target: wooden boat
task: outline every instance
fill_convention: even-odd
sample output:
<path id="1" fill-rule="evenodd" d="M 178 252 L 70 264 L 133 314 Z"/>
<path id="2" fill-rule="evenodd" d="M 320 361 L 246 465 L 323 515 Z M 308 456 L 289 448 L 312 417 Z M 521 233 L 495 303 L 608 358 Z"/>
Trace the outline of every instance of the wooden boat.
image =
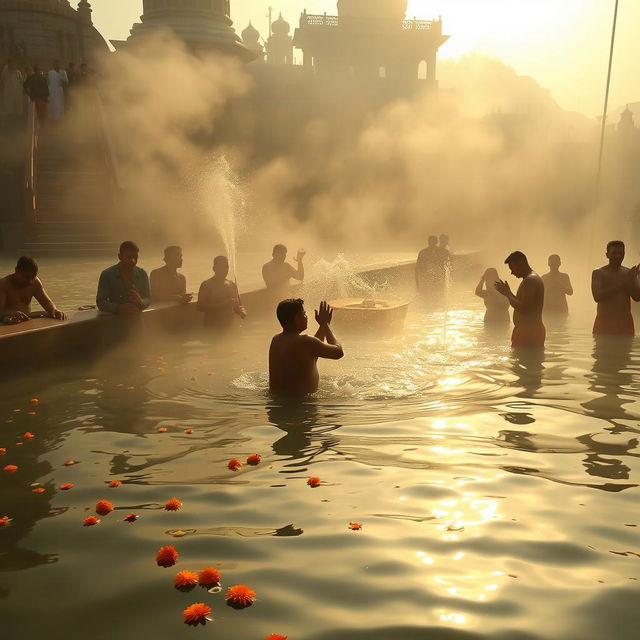
<path id="1" fill-rule="evenodd" d="M 347 298 L 328 302 L 334 310 L 334 320 L 340 327 L 361 329 L 365 328 L 380 329 L 398 329 L 403 327 L 409 304 L 405 301 L 364 298 Z"/>

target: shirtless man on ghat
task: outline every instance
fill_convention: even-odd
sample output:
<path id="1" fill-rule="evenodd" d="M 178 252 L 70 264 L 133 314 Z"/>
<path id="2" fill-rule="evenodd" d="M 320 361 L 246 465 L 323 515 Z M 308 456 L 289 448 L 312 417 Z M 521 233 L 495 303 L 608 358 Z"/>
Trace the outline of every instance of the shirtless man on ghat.
<path id="1" fill-rule="evenodd" d="M 38 264 L 33 258 L 26 256 L 21 256 L 18 261 L 14 273 L 0 279 L 0 321 L 14 324 L 30 320 L 32 297 L 37 300 L 50 318 L 61 320 L 67 319 L 65 314 L 57 308 L 44 289 L 43 284 L 37 276 L 38 272 Z"/>
<path id="2" fill-rule="evenodd" d="M 512 335 L 512 344 L 513 348 L 528 347 L 543 348 L 546 336 L 546 330 L 542 320 L 542 314 L 544 302 L 544 285 L 541 277 L 533 271 L 524 253 L 517 251 L 509 255 L 505 261 L 514 276 L 523 279 L 515 296 L 506 281 L 498 280 L 495 284 L 496 290 L 507 298 L 514 311 L 513 315 L 514 329 Z"/>
<path id="3" fill-rule="evenodd" d="M 592 272 L 592 293 L 597 306 L 597 313 L 593 329 L 593 335 L 609 335 L 634 336 L 635 330 L 630 301 L 640 301 L 640 285 L 638 277 L 640 267 L 636 266 L 629 268 L 622 266 L 625 255 L 625 244 L 621 241 L 612 241 L 607 244 L 606 256 L 610 262 L 606 265 Z"/>

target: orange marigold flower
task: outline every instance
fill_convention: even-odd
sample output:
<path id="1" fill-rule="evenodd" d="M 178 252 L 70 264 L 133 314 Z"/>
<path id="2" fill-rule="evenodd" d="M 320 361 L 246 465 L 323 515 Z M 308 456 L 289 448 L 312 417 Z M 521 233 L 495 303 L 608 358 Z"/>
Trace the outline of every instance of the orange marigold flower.
<path id="1" fill-rule="evenodd" d="M 113 509 L 113 504 L 106 500 L 99 500 L 96 504 L 95 511 L 100 515 L 105 516 L 109 514 Z"/>
<path id="2" fill-rule="evenodd" d="M 158 430 L 159 433 L 164 433 L 168 431 L 169 430 L 165 427 L 162 427 L 158 428 Z"/>
<path id="3" fill-rule="evenodd" d="M 108 486 L 112 488 L 115 488 L 121 486 L 121 481 L 117 480 L 111 480 L 113 481 L 109 481 Z"/>
<path id="4" fill-rule="evenodd" d="M 249 456 L 248 456 L 246 461 L 247 463 L 248 464 L 253 466 L 258 465 L 261 461 L 261 456 L 258 454 L 253 454 Z"/>
<path id="5" fill-rule="evenodd" d="M 31 404 L 37 405 L 39 403 L 39 399 L 37 398 L 33 398 L 30 400 Z"/>
<path id="6" fill-rule="evenodd" d="M 199 624 L 206 624 L 207 616 L 211 614 L 212 610 L 211 608 L 203 603 L 194 603 L 183 610 L 184 621 L 186 624 L 195 626 Z"/>
<path id="7" fill-rule="evenodd" d="M 16 445 L 18 447 L 22 447 L 24 443 L 22 442 L 17 442 Z"/>
<path id="8" fill-rule="evenodd" d="M 157 565 L 167 568 L 173 566 L 177 561 L 178 557 L 178 553 L 173 545 L 162 547 L 157 551 L 156 559 Z"/>
<path id="9" fill-rule="evenodd" d="M 228 468 L 233 471 L 238 471 L 242 466 L 242 462 L 238 459 L 236 458 L 232 458 L 228 463 Z"/>
<path id="10" fill-rule="evenodd" d="M 204 586 L 213 586 L 219 584 L 221 580 L 221 574 L 217 569 L 213 568 L 205 568 L 200 572 L 198 576 L 200 584 Z"/>
<path id="11" fill-rule="evenodd" d="M 83 526 L 87 527 L 96 525 L 100 523 L 100 519 L 94 516 L 90 516 L 86 518 L 85 518 L 83 522 Z"/>
<path id="12" fill-rule="evenodd" d="M 59 489 L 64 490 L 70 490 L 75 485 L 72 483 L 65 483 L 61 485 L 60 485 Z M 107 515 L 105 514 L 100 514 L 103 515 Z"/>
<path id="13" fill-rule="evenodd" d="M 185 434 L 189 434 L 190 435 L 194 433 L 193 429 L 186 429 L 184 432 Z"/>
<path id="14" fill-rule="evenodd" d="M 195 586 L 198 582 L 198 574 L 194 572 L 188 571 L 181 571 L 175 576 L 174 581 L 174 586 L 177 588 L 190 587 Z"/>
<path id="15" fill-rule="evenodd" d="M 307 480 L 308 487 L 309 486 L 313 488 L 319 487 L 321 483 L 321 479 L 318 477 L 312 477 Z"/>
<path id="16" fill-rule="evenodd" d="M 174 497 L 165 502 L 164 508 L 168 511 L 177 511 L 182 507 L 182 503 L 178 498 Z"/>
<path id="17" fill-rule="evenodd" d="M 77 463 L 73 460 L 68 460 L 64 462 L 65 467 L 66 466 L 71 466 Z"/>
<path id="18" fill-rule="evenodd" d="M 0 526 L 4 526 L 8 524 L 10 519 L 9 518 L 8 516 L 2 516 L 4 517 L 0 517 Z"/>
<path id="19" fill-rule="evenodd" d="M 132 514 L 134 513 L 127 515 L 124 519 L 124 521 L 129 522 L 131 523 L 136 521 L 139 517 L 137 514 Z"/>
<path id="20" fill-rule="evenodd" d="M 13 410 L 14 413 L 18 413 L 22 411 L 21 410 L 20 408 L 17 408 Z"/>
<path id="21" fill-rule="evenodd" d="M 230 587 L 229 587 L 225 595 L 225 600 L 233 606 L 240 607 L 248 607 L 256 600 L 256 593 L 247 586 L 245 585 L 235 585 Z"/>
<path id="22" fill-rule="evenodd" d="M 6 448 L 2 447 L 0 447 L 0 455 L 5 455 L 6 453 Z"/>
<path id="23" fill-rule="evenodd" d="M 32 489 L 32 492 L 35 493 L 42 493 L 46 490 L 45 489 L 41 487 L 39 487 Z"/>
<path id="24" fill-rule="evenodd" d="M 38 414 L 34 411 L 28 411 L 26 415 L 30 416 L 34 416 Z"/>
<path id="25" fill-rule="evenodd" d="M 280 634 L 272 634 L 262 639 L 265 640 L 287 640 L 289 636 L 285 636 Z"/>
<path id="26" fill-rule="evenodd" d="M 9 474 L 11 473 L 15 473 L 18 469 L 19 468 L 15 465 L 9 464 L 10 465 L 6 465 L 3 470 L 4 472 Z"/>
<path id="27" fill-rule="evenodd" d="M 350 522 L 349 525 L 349 529 L 356 531 L 358 531 L 362 529 L 362 524 L 358 522 Z"/>
<path id="28" fill-rule="evenodd" d="M 31 439 L 35 437 L 32 433 L 27 431 L 27 432 L 24 433 L 23 436 L 24 439 Z"/>

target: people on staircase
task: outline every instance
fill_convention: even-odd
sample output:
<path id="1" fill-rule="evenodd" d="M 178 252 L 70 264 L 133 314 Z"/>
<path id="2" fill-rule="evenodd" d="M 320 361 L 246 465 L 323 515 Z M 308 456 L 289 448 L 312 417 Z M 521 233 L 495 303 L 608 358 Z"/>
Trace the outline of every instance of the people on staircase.
<path id="1" fill-rule="evenodd" d="M 6 276 L 0 280 L 0 321 L 7 324 L 16 324 L 43 315 L 37 312 L 32 315 L 31 308 L 31 302 L 34 297 L 42 307 L 48 317 L 59 320 L 67 319 L 65 314 L 57 308 L 46 292 L 41 281 L 38 277 L 38 264 L 32 257 L 22 256 L 17 262 L 14 273 Z"/>
<path id="2" fill-rule="evenodd" d="M 25 79 L 13 59 L 9 59 L 0 72 L 0 116 L 5 119 L 19 119 L 24 115 L 25 107 L 25 102 L 23 86 Z"/>
<path id="3" fill-rule="evenodd" d="M 49 88 L 49 109 L 51 117 L 54 121 L 58 121 L 63 118 L 65 110 L 65 90 L 69 83 L 68 77 L 66 71 L 60 67 L 59 60 L 54 60 L 52 69 L 48 73 L 47 79 Z"/>
<path id="4" fill-rule="evenodd" d="M 146 272 L 137 265 L 139 254 L 139 248 L 137 244 L 131 241 L 125 241 L 120 246 L 118 257 L 120 262 L 102 271 L 99 280 L 96 298 L 96 305 L 100 311 L 108 313 L 126 315 L 138 315 L 150 305 L 150 294 L 149 279 Z"/>
<path id="5" fill-rule="evenodd" d="M 32 72 L 27 78 L 24 84 L 24 88 L 30 100 L 34 103 L 40 125 L 46 124 L 48 117 L 49 85 L 46 78 L 38 65 L 34 65 Z"/>

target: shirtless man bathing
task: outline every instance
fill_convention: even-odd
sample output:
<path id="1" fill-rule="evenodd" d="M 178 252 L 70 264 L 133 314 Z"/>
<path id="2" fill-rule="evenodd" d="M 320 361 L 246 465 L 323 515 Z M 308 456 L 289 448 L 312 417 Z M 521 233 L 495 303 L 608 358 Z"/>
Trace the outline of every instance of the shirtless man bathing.
<path id="1" fill-rule="evenodd" d="M 592 278 L 592 293 L 597 306 L 597 314 L 593 329 L 593 335 L 609 335 L 634 336 L 635 330 L 630 301 L 640 301 L 640 285 L 638 281 L 639 267 L 635 266 L 631 268 L 621 266 L 625 256 L 625 244 L 621 241 L 612 241 L 607 244 L 606 255 L 609 261 L 607 265 L 593 271 Z"/>
<path id="2" fill-rule="evenodd" d="M 514 329 L 512 335 L 512 344 L 513 348 L 528 347 L 540 348 L 545 346 L 546 330 L 542 320 L 542 314 L 544 302 L 544 285 L 541 277 L 531 269 L 526 256 L 519 250 L 509 255 L 505 261 L 514 276 L 523 279 L 515 296 L 506 281 L 498 280 L 495 285 L 496 290 L 507 298 L 514 311 L 513 315 Z"/>
<path id="3" fill-rule="evenodd" d="M 277 308 L 277 317 L 284 330 L 272 339 L 269 354 L 269 384 L 271 393 L 283 396 L 295 396 L 300 397 L 317 391 L 319 383 L 319 376 L 316 359 L 321 358 L 337 360 L 342 358 L 344 354 L 342 347 L 337 341 L 330 328 L 333 311 L 326 302 L 322 302 L 314 315 L 319 328 L 315 336 L 301 335 L 307 329 L 308 321 L 302 299 L 290 299 L 280 302 Z"/>
<path id="4" fill-rule="evenodd" d="M 49 317 L 59 320 L 67 319 L 65 314 L 57 308 L 45 291 L 42 283 L 38 277 L 38 264 L 32 257 L 22 256 L 18 260 L 14 273 L 0 279 L 0 321 L 16 324 L 30 319 L 32 297 L 37 300 Z"/>

